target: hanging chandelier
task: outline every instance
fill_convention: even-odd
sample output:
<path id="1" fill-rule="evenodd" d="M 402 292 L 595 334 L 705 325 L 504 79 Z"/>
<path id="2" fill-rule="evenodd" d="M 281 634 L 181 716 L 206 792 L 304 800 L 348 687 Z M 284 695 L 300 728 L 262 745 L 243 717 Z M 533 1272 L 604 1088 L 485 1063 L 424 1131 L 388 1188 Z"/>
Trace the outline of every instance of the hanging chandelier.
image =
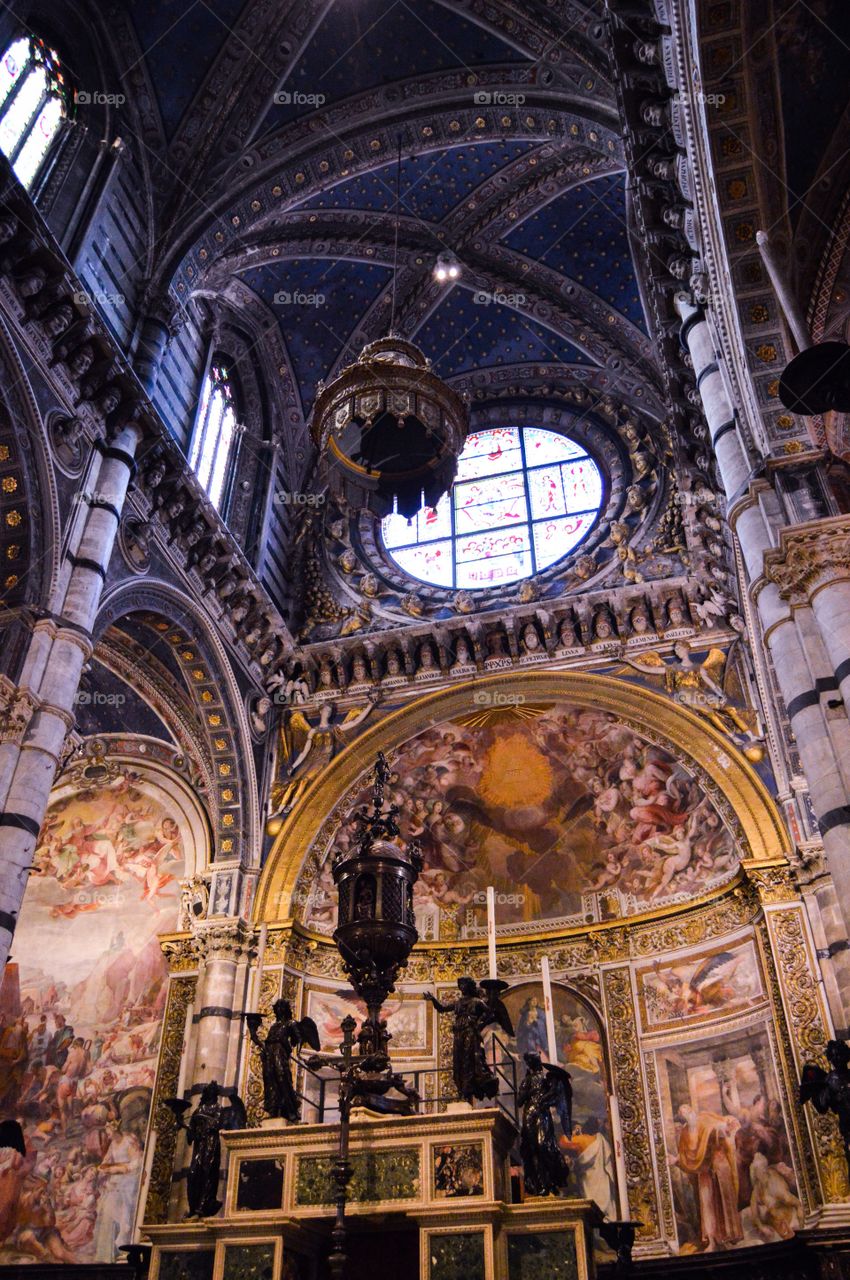
<path id="1" fill-rule="evenodd" d="M 395 512 L 409 519 L 425 506 L 433 507 L 450 488 L 470 425 L 466 402 L 431 370 L 430 362 L 416 345 L 392 334 L 366 345 L 357 361 L 345 368 L 327 387 L 320 385 L 312 420 L 312 434 L 322 462 L 324 482 L 334 496 L 341 498 L 356 510 L 367 510 L 380 518 Z"/>

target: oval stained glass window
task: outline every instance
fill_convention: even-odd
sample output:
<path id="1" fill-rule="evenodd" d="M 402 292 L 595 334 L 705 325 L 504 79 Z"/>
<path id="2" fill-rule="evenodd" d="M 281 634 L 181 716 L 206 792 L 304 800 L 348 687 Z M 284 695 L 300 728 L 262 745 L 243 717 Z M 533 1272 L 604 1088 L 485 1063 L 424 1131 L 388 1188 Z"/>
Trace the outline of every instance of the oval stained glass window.
<path id="1" fill-rule="evenodd" d="M 508 427 L 482 431 L 469 435 L 460 457 L 453 489 L 433 508 L 424 508 L 410 520 L 394 513 L 382 521 L 383 542 L 390 559 L 409 576 L 439 587 L 475 590 L 501 587 L 537 574 L 575 549 L 588 535 L 597 519 L 603 495 L 603 477 L 597 464 L 582 445 L 568 437 L 546 429 Z"/>

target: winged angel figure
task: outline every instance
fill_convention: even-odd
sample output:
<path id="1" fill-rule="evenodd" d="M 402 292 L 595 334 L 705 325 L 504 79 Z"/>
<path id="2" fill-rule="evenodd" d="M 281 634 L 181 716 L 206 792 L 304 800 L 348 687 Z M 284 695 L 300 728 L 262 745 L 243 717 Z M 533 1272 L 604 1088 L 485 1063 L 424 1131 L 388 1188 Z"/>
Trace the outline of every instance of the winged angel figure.
<path id="1" fill-rule="evenodd" d="M 280 819 L 292 809 L 309 784 L 332 760 L 349 735 L 363 723 L 379 700 L 379 692 L 370 694 L 365 706 L 348 710 L 340 720 L 336 721 L 336 704 L 330 701 L 322 705 L 316 721 L 312 723 L 300 709 L 290 711 L 283 717 L 279 733 L 279 747 L 277 775 L 271 791 L 272 821 Z"/>
<path id="2" fill-rule="evenodd" d="M 673 647 L 675 661 L 667 664 L 657 651 L 649 651 L 637 659 L 620 654 L 626 665 L 646 677 L 658 680 L 677 701 L 704 718 L 739 746 L 750 761 L 757 762 L 764 757 L 763 732 L 755 710 L 744 710 L 734 705 L 730 692 L 731 670 L 728 656 L 720 648 L 711 648 L 701 663 L 694 662 L 688 643 L 678 642 Z"/>
<path id="3" fill-rule="evenodd" d="M 246 1015 L 251 1040 L 260 1050 L 264 1090 L 264 1109 L 269 1117 L 286 1119 L 289 1123 L 297 1123 L 300 1118 L 300 1100 L 293 1084 L 291 1059 L 294 1052 L 303 1044 L 317 1051 L 321 1048 L 318 1030 L 314 1021 L 308 1017 L 297 1020 L 293 1017 L 290 1003 L 284 999 L 277 999 L 273 1006 L 274 1021 L 264 1039 L 260 1039 L 258 1032 L 264 1015 L 251 1013 Z"/>
<path id="4" fill-rule="evenodd" d="M 471 1104 L 473 1099 L 494 1098 L 498 1092 L 498 1078 L 487 1064 L 483 1041 L 483 1030 L 495 1022 L 511 1037 L 515 1035 L 509 1014 L 499 995 L 509 985 L 496 980 L 487 980 L 480 985 L 474 978 L 466 976 L 458 979 L 459 996 L 450 1004 L 439 1002 L 430 992 L 423 993 L 439 1014 L 453 1013 L 453 1046 L 452 1069 L 454 1083 L 461 1100 Z"/>
<path id="5" fill-rule="evenodd" d="M 557 1111 L 564 1135 L 569 1139 L 572 1135 L 572 1090 L 570 1074 L 556 1064 L 544 1063 L 538 1053 L 528 1052 L 524 1054 L 527 1071 L 517 1095 L 517 1102 L 523 1109 L 520 1136 L 520 1147 L 526 1190 L 532 1195 L 544 1196 L 555 1195 L 568 1184 L 570 1165 L 559 1144 L 552 1112 Z"/>

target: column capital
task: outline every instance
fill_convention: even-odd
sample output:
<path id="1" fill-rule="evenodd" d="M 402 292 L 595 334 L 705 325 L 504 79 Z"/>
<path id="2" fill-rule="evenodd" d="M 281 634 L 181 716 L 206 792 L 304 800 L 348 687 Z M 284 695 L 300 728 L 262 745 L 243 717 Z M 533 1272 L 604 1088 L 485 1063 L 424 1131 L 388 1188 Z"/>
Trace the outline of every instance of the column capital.
<path id="1" fill-rule="evenodd" d="M 783 599 L 808 598 L 814 591 L 835 581 L 850 580 L 850 516 L 838 516 L 798 525 L 781 530 L 779 547 L 766 551 L 764 559 L 765 578 L 777 586 Z"/>
<path id="2" fill-rule="evenodd" d="M 240 920 L 232 921 L 211 924 L 205 921 L 196 928 L 194 941 L 199 954 L 208 962 L 212 960 L 227 960 L 237 962 L 241 959 L 250 957 L 254 931 Z"/>

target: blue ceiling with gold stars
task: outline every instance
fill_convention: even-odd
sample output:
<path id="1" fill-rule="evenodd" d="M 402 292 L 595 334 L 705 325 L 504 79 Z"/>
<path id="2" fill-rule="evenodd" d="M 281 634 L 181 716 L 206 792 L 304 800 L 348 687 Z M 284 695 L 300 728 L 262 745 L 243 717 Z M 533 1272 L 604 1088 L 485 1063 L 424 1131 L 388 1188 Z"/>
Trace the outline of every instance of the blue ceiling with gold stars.
<path id="1" fill-rule="evenodd" d="M 171 137 L 196 94 L 214 59 L 231 33 L 246 0 L 216 0 L 213 5 L 201 2 L 187 4 L 182 0 L 168 0 L 164 3 L 136 3 L 128 6 L 160 110 L 166 136 Z"/>
<path id="2" fill-rule="evenodd" d="M 446 378 L 480 368 L 535 362 L 568 364 L 592 363 L 574 346 L 555 332 L 532 320 L 514 308 L 492 301 L 489 294 L 455 286 L 412 338 L 431 360 L 438 374 Z"/>
<path id="3" fill-rule="evenodd" d="M 419 218 L 428 222 L 440 222 L 477 187 L 496 172 L 534 149 L 535 145 L 524 141 L 499 141 L 463 145 L 402 159 L 399 208 L 403 216 Z M 390 213 L 395 209 L 396 189 L 396 161 L 391 161 L 374 170 L 339 183 L 303 202 L 300 207 L 323 209 L 358 209 Z"/>
<path id="4" fill-rule="evenodd" d="M 576 281 L 592 291 L 644 331 L 646 327 L 628 239 L 624 173 L 601 177 L 565 192 L 512 229 L 504 239 L 510 247 Z"/>
<path id="5" fill-rule="evenodd" d="M 282 88 L 291 101 L 274 103 L 259 129 L 261 136 L 316 108 L 314 103 L 299 101 L 299 95 L 323 97 L 321 107 L 390 82 L 440 71 L 498 63 L 524 61 L 522 53 L 436 0 L 357 0 L 357 4 L 333 4 Z"/>
<path id="6" fill-rule="evenodd" d="M 328 374 L 336 359 L 345 349 L 358 321 L 390 281 L 392 272 L 386 267 L 366 262 L 314 258 L 302 260 L 293 259 L 243 272 L 241 278 L 278 316 L 305 414 L 309 413 L 316 393 L 316 384 Z M 352 359 L 359 353 L 353 350 L 349 354 Z"/>

